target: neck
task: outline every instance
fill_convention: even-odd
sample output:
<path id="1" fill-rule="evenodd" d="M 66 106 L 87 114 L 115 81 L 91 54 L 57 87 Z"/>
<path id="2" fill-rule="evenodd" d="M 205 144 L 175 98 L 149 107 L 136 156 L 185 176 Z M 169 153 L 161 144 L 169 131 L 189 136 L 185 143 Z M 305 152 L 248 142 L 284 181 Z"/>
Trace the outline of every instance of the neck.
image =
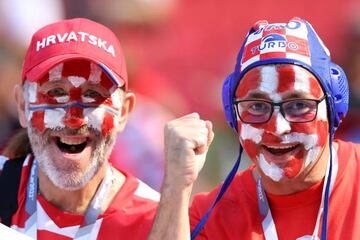
<path id="1" fill-rule="evenodd" d="M 41 168 L 39 168 L 39 190 L 41 195 L 49 202 L 54 205 L 61 210 L 77 214 L 84 214 L 91 200 L 95 194 L 98 187 L 105 176 L 108 164 L 106 161 L 101 167 L 94 177 L 82 188 L 78 190 L 72 191 L 65 190 L 54 185 L 50 179 L 42 172 Z"/>
<path id="2" fill-rule="evenodd" d="M 302 173 L 292 179 L 282 179 L 278 182 L 274 181 L 270 178 L 265 175 L 256 167 L 253 171 L 253 176 L 255 180 L 260 175 L 262 179 L 262 183 L 266 192 L 276 195 L 287 195 L 306 190 L 307 189 L 323 180 L 325 176 L 326 172 L 327 164 L 330 158 L 330 151 L 329 144 L 327 144 L 319 155 L 321 156 L 310 165 L 305 168 Z M 333 143 L 333 144 L 337 150 L 337 144 Z"/>

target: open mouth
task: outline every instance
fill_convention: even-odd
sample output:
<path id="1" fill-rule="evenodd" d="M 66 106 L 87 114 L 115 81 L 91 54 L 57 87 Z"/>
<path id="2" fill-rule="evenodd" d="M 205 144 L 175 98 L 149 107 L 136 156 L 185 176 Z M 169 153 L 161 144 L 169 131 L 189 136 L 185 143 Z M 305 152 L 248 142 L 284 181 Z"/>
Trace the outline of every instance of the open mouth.
<path id="1" fill-rule="evenodd" d="M 274 155 L 281 155 L 286 154 L 291 152 L 300 146 L 300 144 L 294 144 L 296 145 L 284 146 L 267 146 L 263 145 L 265 149 L 269 152 Z"/>
<path id="2" fill-rule="evenodd" d="M 87 146 L 88 142 L 87 138 L 82 138 L 81 140 L 77 139 L 78 140 L 70 139 L 72 140 L 64 138 L 56 137 L 56 143 L 59 149 L 63 152 L 67 153 L 74 154 L 82 152 L 85 148 Z"/>

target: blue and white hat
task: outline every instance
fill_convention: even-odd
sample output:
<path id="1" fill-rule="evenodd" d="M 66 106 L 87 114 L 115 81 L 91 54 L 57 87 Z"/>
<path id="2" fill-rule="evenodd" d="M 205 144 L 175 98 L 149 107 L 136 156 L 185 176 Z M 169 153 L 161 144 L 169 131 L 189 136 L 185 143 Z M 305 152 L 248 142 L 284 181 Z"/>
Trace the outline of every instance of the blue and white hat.
<path id="1" fill-rule="evenodd" d="M 247 35 L 238 55 L 235 70 L 233 74 L 231 83 L 229 85 L 230 89 L 229 93 L 230 97 L 234 96 L 237 87 L 244 74 L 250 69 L 260 65 L 286 63 L 302 66 L 316 76 L 323 89 L 327 96 L 328 107 L 330 112 L 329 116 L 330 126 L 334 132 L 340 123 L 342 118 L 346 115 L 348 108 L 348 86 L 346 77 L 342 69 L 337 65 L 331 62 L 330 53 L 329 51 L 310 24 L 305 20 L 295 17 L 287 23 L 276 23 L 270 24 L 265 20 L 256 22 Z"/>

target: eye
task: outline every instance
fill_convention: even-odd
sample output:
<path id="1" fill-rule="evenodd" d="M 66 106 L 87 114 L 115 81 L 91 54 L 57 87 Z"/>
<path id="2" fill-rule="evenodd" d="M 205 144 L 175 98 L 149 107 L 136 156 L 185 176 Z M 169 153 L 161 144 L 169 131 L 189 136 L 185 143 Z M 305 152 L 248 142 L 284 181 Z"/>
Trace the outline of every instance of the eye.
<path id="1" fill-rule="evenodd" d="M 102 94 L 97 91 L 90 89 L 89 89 L 85 91 L 83 95 L 83 96 L 92 98 L 103 97 Z"/>
<path id="2" fill-rule="evenodd" d="M 271 110 L 271 104 L 267 103 L 269 102 L 261 101 L 246 100 L 244 101 L 240 101 L 238 104 L 238 109 L 240 113 L 246 113 L 254 116 L 255 115 L 260 116 L 258 115 L 263 115 L 268 114 Z"/>
<path id="3" fill-rule="evenodd" d="M 251 102 L 248 106 L 248 107 L 247 111 L 251 114 L 255 115 L 259 115 L 266 114 L 270 111 L 270 107 L 268 103 L 262 102 Z"/>
<path id="4" fill-rule="evenodd" d="M 300 115 L 305 114 L 311 111 L 316 109 L 316 102 L 315 102 L 311 100 L 294 100 L 292 101 L 286 102 L 284 105 L 284 110 L 287 114 L 292 115 Z"/>
<path id="5" fill-rule="evenodd" d="M 62 88 L 54 88 L 49 90 L 45 93 L 53 97 L 55 97 L 66 96 L 67 94 L 67 92 Z"/>

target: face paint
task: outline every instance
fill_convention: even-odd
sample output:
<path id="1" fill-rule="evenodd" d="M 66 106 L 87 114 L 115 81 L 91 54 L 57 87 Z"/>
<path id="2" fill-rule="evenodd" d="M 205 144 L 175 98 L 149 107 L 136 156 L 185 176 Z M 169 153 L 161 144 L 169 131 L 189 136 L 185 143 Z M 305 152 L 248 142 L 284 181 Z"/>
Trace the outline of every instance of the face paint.
<path id="1" fill-rule="evenodd" d="M 27 116 L 30 121 L 32 126 L 42 132 L 46 129 L 61 129 L 65 127 L 74 128 L 79 128 L 85 124 L 99 131 L 105 136 L 113 129 L 117 127 L 118 117 L 122 104 L 118 88 L 106 74 L 95 64 L 84 61 L 74 61 L 60 64 L 51 69 L 47 75 L 39 81 L 35 83 L 29 83 L 28 91 L 29 107 L 27 111 Z"/>
<path id="2" fill-rule="evenodd" d="M 276 66 L 264 66 L 261 70 L 261 81 L 259 86 L 259 90 L 264 93 L 268 94 L 269 98 L 275 102 L 280 101 L 281 99 L 277 91 L 277 89 L 279 86 L 279 78 L 278 73 L 275 67 Z"/>
<path id="3" fill-rule="evenodd" d="M 290 123 L 285 119 L 283 115 L 276 110 L 277 111 L 276 116 L 276 134 L 279 135 L 283 134 L 291 130 Z"/>
<path id="4" fill-rule="evenodd" d="M 279 181 L 285 177 L 292 178 L 296 176 L 312 163 L 318 159 L 321 151 L 325 146 L 328 133 L 328 127 L 326 103 L 324 99 L 318 106 L 318 110 L 316 119 L 310 122 L 300 123 L 289 123 L 276 107 L 269 121 L 265 123 L 251 124 L 243 123 L 238 119 L 239 138 L 245 150 L 254 163 L 258 166 L 265 175 L 275 181 Z M 274 102 L 279 102 L 291 99 L 305 98 L 312 99 L 318 99 L 322 97 L 322 90 L 320 85 L 312 74 L 306 70 L 298 66 L 287 64 L 256 67 L 248 71 L 240 82 L 236 92 L 236 100 L 253 99 L 261 99 Z"/>
<path id="5" fill-rule="evenodd" d="M 258 163 L 264 174 L 274 180 L 274 181 L 278 181 L 283 177 L 284 173 L 283 169 L 282 169 L 275 164 L 273 163 L 268 163 L 265 159 L 264 155 L 260 153 Z"/>

